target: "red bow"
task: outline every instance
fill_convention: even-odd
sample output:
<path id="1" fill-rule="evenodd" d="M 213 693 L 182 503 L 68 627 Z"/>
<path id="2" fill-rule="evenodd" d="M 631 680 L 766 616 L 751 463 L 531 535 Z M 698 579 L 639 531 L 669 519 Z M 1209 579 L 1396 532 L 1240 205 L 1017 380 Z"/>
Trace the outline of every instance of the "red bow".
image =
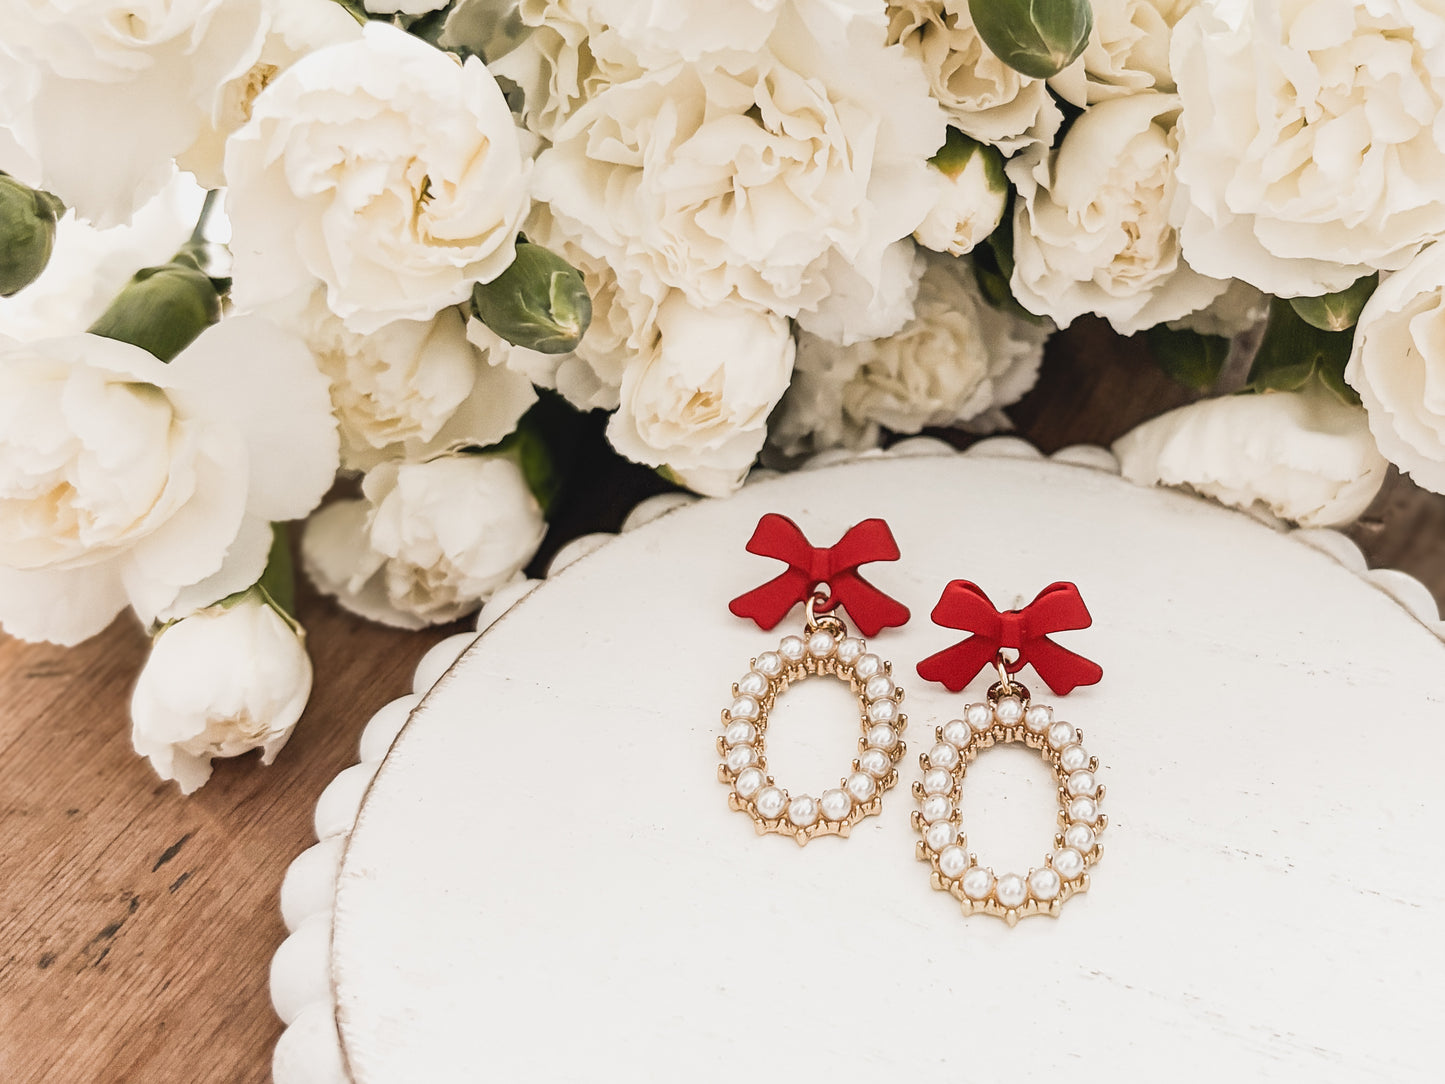
<path id="1" fill-rule="evenodd" d="M 1023 610 L 998 612 L 982 589 L 969 581 L 956 580 L 949 583 L 930 616 L 937 625 L 974 632 L 972 637 L 922 660 L 915 669 L 926 680 L 939 682 L 955 693 L 961 690 L 986 666 L 995 660 L 1002 649 L 1018 651 L 1017 659 L 1005 666 L 1010 675 L 1030 664 L 1055 693 L 1062 696 L 1079 686 L 1094 684 L 1102 680 L 1101 666 L 1056 644 L 1047 637 L 1051 633 L 1089 627 L 1093 621 L 1074 583 L 1057 582 L 1047 587 Z"/>
<path id="2" fill-rule="evenodd" d="M 785 516 L 771 513 L 763 515 L 746 547 L 748 552 L 785 561 L 789 568 L 770 581 L 730 601 L 729 610 L 737 616 L 754 620 L 763 630 L 775 627 L 797 603 L 806 600 L 818 584 L 826 584 L 830 590 L 829 600 L 816 608 L 824 612 L 843 605 L 864 635 L 872 636 L 884 628 L 904 625 L 911 615 L 906 607 L 862 578 L 856 567 L 869 562 L 898 560 L 900 552 L 887 524 L 881 519 L 869 519 L 852 526 L 832 548 L 812 547 L 798 526 Z"/>

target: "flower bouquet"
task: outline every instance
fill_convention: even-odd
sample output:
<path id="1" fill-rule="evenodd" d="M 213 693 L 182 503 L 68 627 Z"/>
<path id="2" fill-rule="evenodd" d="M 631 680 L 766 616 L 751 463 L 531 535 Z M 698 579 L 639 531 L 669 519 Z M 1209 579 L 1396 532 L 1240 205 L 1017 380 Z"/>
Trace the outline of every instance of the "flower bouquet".
<path id="1" fill-rule="evenodd" d="M 1392 461 L 1426 487 L 1445 492 L 1445 251 L 1434 243 L 1445 231 L 1445 14 L 1404 0 L 707 0 L 12 0 L 0 12 L 0 620 L 11 635 L 73 645 L 131 609 L 155 638 L 133 700 L 135 747 L 187 793 L 206 781 L 213 756 L 279 751 L 303 711 L 312 676 L 291 600 L 293 548 L 314 584 L 358 615 L 409 629 L 458 619 L 516 580 L 538 551 L 559 492 L 556 443 L 597 415 L 615 452 L 703 496 L 733 492 L 760 458 L 777 467 L 829 448 L 862 449 L 934 426 L 995 431 L 1037 379 L 1045 339 L 1085 314 L 1146 338 L 1161 368 L 1209 397 L 1144 423 L 1115 447 L 1130 478 L 1180 486 L 1307 525 L 1346 523 L 1365 510 Z"/>

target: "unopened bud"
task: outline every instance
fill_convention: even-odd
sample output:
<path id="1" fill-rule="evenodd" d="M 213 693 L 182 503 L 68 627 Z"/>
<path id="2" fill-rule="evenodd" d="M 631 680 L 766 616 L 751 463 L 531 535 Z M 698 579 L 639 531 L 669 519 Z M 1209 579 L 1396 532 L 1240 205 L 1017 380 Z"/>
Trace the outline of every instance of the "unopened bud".
<path id="1" fill-rule="evenodd" d="M 1023 74 L 1038 79 L 1052 78 L 1078 58 L 1087 44 L 1093 25 L 1093 15 L 1090 0 L 969 0 L 969 10 L 975 26 L 984 43 L 1001 61 Z"/>
<path id="2" fill-rule="evenodd" d="M 104 313 L 89 329 L 91 333 L 130 343 L 148 350 L 162 361 L 170 361 L 221 316 L 221 299 L 214 281 L 190 261 L 184 258 L 168 264 L 143 269 L 136 274 Z"/>
<path id="3" fill-rule="evenodd" d="M 1378 286 L 1380 276 L 1375 272 L 1358 280 L 1344 290 L 1317 297 L 1302 297 L 1290 299 L 1290 305 L 1298 316 L 1311 326 L 1320 330 L 1332 332 L 1344 331 L 1354 327 L 1365 304 Z"/>
<path id="4" fill-rule="evenodd" d="M 58 218 L 65 212 L 64 205 L 52 195 L 23 184 L 7 174 L 0 172 L 0 296 L 9 297 L 35 281 L 47 266 L 53 249 Z"/>
<path id="5" fill-rule="evenodd" d="M 959 256 L 969 253 L 998 227 L 1006 208 L 1009 188 L 1003 167 L 1003 158 L 998 150 L 979 143 L 953 128 L 949 128 L 945 145 L 930 161 L 934 169 L 936 201 L 914 233 L 916 240 L 926 248 Z"/>
<path id="6" fill-rule="evenodd" d="M 514 261 L 497 279 L 474 287 L 471 302 L 472 312 L 479 320 L 507 342 L 545 354 L 568 353 L 577 347 L 591 322 L 592 306 L 582 275 L 560 257 L 541 246 L 519 241 Z"/>

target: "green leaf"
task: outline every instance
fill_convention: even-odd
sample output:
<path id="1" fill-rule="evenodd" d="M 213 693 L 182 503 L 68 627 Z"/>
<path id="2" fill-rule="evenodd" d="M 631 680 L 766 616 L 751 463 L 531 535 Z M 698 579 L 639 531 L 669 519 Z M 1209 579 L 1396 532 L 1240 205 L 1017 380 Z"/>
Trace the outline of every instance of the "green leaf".
<path id="1" fill-rule="evenodd" d="M 176 262 L 140 270 L 88 330 L 94 334 L 130 343 L 149 351 L 164 362 L 169 362 L 221 316 L 221 294 L 216 281 L 196 267 L 184 252 Z"/>
<path id="2" fill-rule="evenodd" d="M 1321 330 L 1305 322 L 1287 299 L 1275 297 L 1271 301 L 1268 325 L 1248 377 L 1247 388 L 1251 390 L 1300 390 L 1317 375 L 1325 385 L 1349 402 L 1359 402 L 1343 380 L 1343 372 L 1350 355 L 1353 338 L 1352 331 L 1334 332 Z"/>
<path id="3" fill-rule="evenodd" d="M 275 607 L 294 622 L 296 617 L 295 604 L 295 576 L 287 526 L 283 523 L 272 524 L 273 540 L 266 567 L 257 585 L 269 598 Z"/>
<path id="4" fill-rule="evenodd" d="M 1009 185 L 1004 170 L 1004 157 L 996 148 L 990 147 L 975 140 L 953 127 L 947 127 L 945 145 L 929 160 L 933 166 L 951 178 L 957 178 L 976 155 L 982 156 L 983 165 L 990 190 L 999 193 L 1006 191 Z"/>
<path id="5" fill-rule="evenodd" d="M 494 453 L 510 457 L 518 464 L 529 487 L 541 506 L 545 517 L 549 513 L 559 491 L 563 480 L 537 417 L 535 408 L 523 417 L 515 430 L 501 441 L 478 451 L 488 454 Z"/>
<path id="6" fill-rule="evenodd" d="M 1218 379 L 1229 354 L 1231 342 L 1224 336 L 1206 335 L 1187 329 L 1172 329 L 1162 324 L 1149 329 L 1146 333 L 1146 341 L 1156 361 L 1162 370 L 1174 380 L 1193 389 L 1203 391 L 1212 386 Z"/>
<path id="7" fill-rule="evenodd" d="M 58 219 L 64 214 L 65 206 L 52 195 L 24 184 L 0 171 L 0 297 L 10 297 L 36 280 L 47 266 L 53 250 Z"/>
<path id="8" fill-rule="evenodd" d="M 503 339 L 515 345 L 547 354 L 567 353 L 575 349 L 590 325 L 592 305 L 582 274 L 560 257 L 541 246 L 522 241 L 517 244 L 514 261 L 497 279 L 474 287 L 471 302 L 471 312 Z"/>
<path id="9" fill-rule="evenodd" d="M 969 12 L 982 41 L 1001 61 L 1025 75 L 1039 79 L 1047 79 L 1059 73 L 1080 55 L 1088 42 L 1093 23 L 1093 14 L 1089 0 L 969 0 Z"/>
<path id="10" fill-rule="evenodd" d="M 1365 304 L 1378 286 L 1379 273 L 1373 273 L 1358 280 L 1344 290 L 1312 298 L 1292 298 L 1289 303 L 1297 315 L 1312 327 L 1329 332 L 1345 331 L 1354 327 Z"/>

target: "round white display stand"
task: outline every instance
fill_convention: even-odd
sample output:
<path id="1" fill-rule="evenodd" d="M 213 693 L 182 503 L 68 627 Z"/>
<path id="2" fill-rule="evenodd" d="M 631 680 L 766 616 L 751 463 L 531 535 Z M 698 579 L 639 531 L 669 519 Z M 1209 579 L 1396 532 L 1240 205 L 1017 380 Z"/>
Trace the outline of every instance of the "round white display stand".
<path id="1" fill-rule="evenodd" d="M 1445 823 L 1445 645 L 1399 604 L 1320 552 L 1243 516 L 1174 492 L 1138 489 L 1104 472 L 1037 460 L 951 457 L 866 460 L 752 484 L 731 500 L 698 502 L 621 536 L 552 577 L 490 627 L 423 700 L 370 784 L 337 879 L 329 966 L 342 1061 L 317 1076 L 373 1084 L 467 1081 L 735 1081 L 756 1076 L 830 1081 L 1143 1080 L 1438 1081 L 1438 1027 L 1445 1000 L 1445 867 L 1437 834 Z M 962 637 L 927 620 L 948 579 L 975 579 L 1001 608 L 1023 604 L 1053 579 L 1077 582 L 1096 625 L 1056 639 L 1103 664 L 1104 682 L 1058 700 L 1027 670 L 1034 696 L 1080 727 L 1101 765 L 1109 824 L 1090 890 L 1052 919 L 965 918 L 914 857 L 910 788 L 935 727 L 983 696 L 983 675 L 960 696 L 918 680 L 913 663 Z M 801 609 L 770 634 L 729 615 L 726 601 L 782 569 L 742 547 L 767 511 L 789 514 L 819 546 L 868 515 L 889 520 L 904 558 L 863 573 L 913 609 L 914 620 L 871 641 L 905 689 L 909 750 L 880 816 L 807 846 L 755 833 L 716 778 L 719 714 L 750 658 L 801 626 Z M 1039 864 L 1053 839 L 1054 785 L 1038 755 L 1011 748 L 987 751 L 968 772 L 962 809 L 971 849 L 1000 872 Z M 856 751 L 856 705 L 838 682 L 810 681 L 780 698 L 769 731 L 770 770 L 795 793 L 836 785 Z M 303 924 L 283 951 L 325 953 L 328 917 Z M 331 1005 L 294 1012 L 290 1036 L 326 1028 Z M 331 812 L 317 817 L 346 821 L 374 764 Z"/>

